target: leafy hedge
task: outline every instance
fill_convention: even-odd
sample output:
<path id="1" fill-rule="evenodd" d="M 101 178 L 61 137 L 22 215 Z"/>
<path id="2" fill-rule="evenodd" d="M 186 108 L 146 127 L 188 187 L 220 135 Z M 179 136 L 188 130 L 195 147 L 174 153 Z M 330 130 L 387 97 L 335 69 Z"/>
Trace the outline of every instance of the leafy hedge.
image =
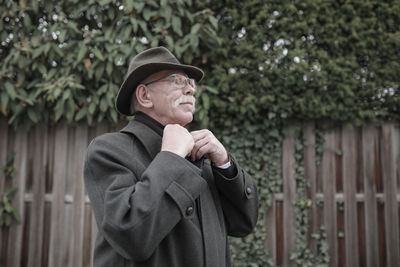
<path id="1" fill-rule="evenodd" d="M 263 225 L 263 217 L 273 198 L 273 193 L 279 192 L 282 184 L 280 158 L 285 125 L 294 121 L 325 120 L 357 124 L 400 119 L 400 1 L 339 1 L 312 0 L 296 1 L 258 0 L 236 1 L 147 0 L 57 1 L 33 1 L 31 6 L 26 0 L 2 1 L 0 7 L 0 112 L 9 119 L 10 124 L 69 121 L 82 121 L 90 124 L 106 120 L 112 122 L 122 119 L 114 110 L 114 98 L 133 55 L 149 47 L 164 45 L 176 54 L 182 62 L 194 64 L 205 70 L 206 76 L 198 93 L 199 107 L 196 112 L 195 127 L 207 127 L 216 133 L 256 179 L 260 190 L 260 220 L 255 233 L 241 240 L 232 240 L 234 266 L 275 266 L 264 247 L 264 239 L 269 229 Z M 297 237 L 296 248 L 291 257 L 300 266 L 326 265 L 329 261 L 323 228 L 311 235 L 317 240 L 317 251 L 311 251 L 305 237 L 307 233 L 308 200 L 304 192 L 307 186 L 303 172 L 301 126 L 296 132 L 296 173 L 297 195 L 295 204 Z M 320 155 L 321 144 L 315 148 Z"/>
<path id="2" fill-rule="evenodd" d="M 3 115 L 8 117 L 11 124 L 18 124 L 24 122 L 56 122 L 64 119 L 69 122 L 85 120 L 89 123 L 105 120 L 116 122 L 120 119 L 114 108 L 114 98 L 126 72 L 128 63 L 133 55 L 149 47 L 161 45 L 167 46 L 179 57 L 188 62 L 195 60 L 200 61 L 204 49 L 218 44 L 216 30 L 218 22 L 209 9 L 197 10 L 192 9 L 192 1 L 117 1 L 113 0 L 87 1 L 70 0 L 62 1 L 33 1 L 31 6 L 26 0 L 20 1 L 1 1 L 0 12 L 0 36 L 2 41 L 0 45 L 0 110 Z"/>
<path id="3" fill-rule="evenodd" d="M 222 46 L 212 51 L 212 61 L 208 62 L 207 83 L 217 89 L 222 97 L 216 99 L 211 105 L 216 114 L 230 114 L 236 117 L 243 117 L 257 121 L 266 117 L 271 120 L 285 120 L 289 119 L 312 120 L 328 119 L 341 122 L 347 121 L 359 124 L 369 121 L 400 120 L 400 3 L 396 1 L 334 1 L 316 0 L 294 1 L 262 1 L 258 0 L 240 1 L 225 0 L 213 2 L 213 10 L 219 17 L 219 35 L 223 41 Z M 210 120 L 218 124 L 226 122 L 225 118 L 211 115 Z"/>

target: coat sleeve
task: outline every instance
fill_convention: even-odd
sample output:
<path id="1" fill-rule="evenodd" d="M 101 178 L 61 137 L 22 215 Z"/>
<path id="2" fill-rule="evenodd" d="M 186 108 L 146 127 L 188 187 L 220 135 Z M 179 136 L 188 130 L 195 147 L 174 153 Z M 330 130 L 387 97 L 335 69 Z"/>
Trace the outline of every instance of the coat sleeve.
<path id="1" fill-rule="evenodd" d="M 84 177 L 86 186 L 100 232 L 104 237 L 117 252 L 129 260 L 142 261 L 149 258 L 163 239 L 181 219 L 192 219 L 193 214 L 186 212 L 187 208 L 194 207 L 196 199 L 206 186 L 206 182 L 200 177 L 200 169 L 198 172 L 188 164 L 186 160 L 170 152 L 159 152 L 147 168 L 140 166 L 135 157 L 134 151 L 130 151 L 133 146 L 123 140 L 116 140 L 102 136 L 101 138 L 96 138 L 89 146 L 84 167 Z M 145 168 L 140 178 L 136 176 L 134 169 Z"/>
<path id="2" fill-rule="evenodd" d="M 232 236 L 242 237 L 252 232 L 257 222 L 258 216 L 258 197 L 257 188 L 251 176 L 244 170 L 237 163 L 233 156 L 230 155 L 231 162 L 236 170 L 234 177 L 228 177 L 223 175 L 224 172 L 213 166 L 213 171 L 216 185 L 220 195 L 220 199 L 226 222 L 228 234 Z"/>

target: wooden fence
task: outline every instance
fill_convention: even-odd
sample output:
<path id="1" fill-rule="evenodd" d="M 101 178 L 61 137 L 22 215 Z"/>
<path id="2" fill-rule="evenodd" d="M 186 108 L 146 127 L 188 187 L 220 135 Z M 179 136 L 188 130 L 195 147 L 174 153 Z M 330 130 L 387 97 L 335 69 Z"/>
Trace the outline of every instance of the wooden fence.
<path id="1" fill-rule="evenodd" d="M 305 126 L 304 137 L 308 145 L 304 151 L 304 165 L 306 176 L 310 184 L 307 194 L 312 201 L 310 212 L 310 228 L 313 233 L 321 226 L 325 227 L 329 246 L 330 266 L 398 266 L 400 259 L 400 223 L 399 218 L 400 204 L 400 130 L 395 124 L 385 124 L 380 126 L 368 126 L 360 128 L 339 127 L 325 134 L 325 147 L 320 164 L 316 165 L 315 138 L 312 125 Z M 82 175 L 83 161 L 88 143 L 93 137 L 102 133 L 119 129 L 121 125 L 113 126 L 99 125 L 95 127 L 58 125 L 54 126 L 36 126 L 28 130 L 22 126 L 15 130 L 9 129 L 5 120 L 0 119 L 0 168 L 5 165 L 7 156 L 15 152 L 14 166 L 16 170 L 13 180 L 9 181 L 0 173 L 0 193 L 11 186 L 18 187 L 18 192 L 12 203 L 22 215 L 22 222 L 0 230 L 0 266 L 14 267 L 27 266 L 65 266 L 78 267 L 91 265 L 92 249 L 97 231 L 88 199 L 85 193 Z M 283 181 L 282 192 L 276 194 L 272 207 L 266 212 L 265 221 L 268 228 L 268 235 L 265 241 L 266 248 L 279 266 L 294 266 L 289 254 L 294 250 L 296 237 L 294 223 L 294 208 L 292 204 L 296 197 L 296 184 L 293 171 L 294 141 L 293 133 L 289 132 L 283 143 L 282 156 L 282 169 Z M 315 245 L 310 237 L 310 247 L 315 250 Z"/>

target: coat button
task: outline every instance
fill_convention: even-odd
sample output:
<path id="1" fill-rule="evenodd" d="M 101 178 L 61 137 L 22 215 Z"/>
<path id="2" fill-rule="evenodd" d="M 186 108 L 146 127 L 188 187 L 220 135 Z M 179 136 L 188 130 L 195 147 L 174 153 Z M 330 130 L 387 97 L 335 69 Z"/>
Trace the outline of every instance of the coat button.
<path id="1" fill-rule="evenodd" d="M 194 210 L 195 209 L 191 206 L 189 206 L 186 210 L 186 215 L 188 216 L 192 215 L 192 214 Z"/>
<path id="2" fill-rule="evenodd" d="M 247 193 L 250 194 L 252 193 L 252 189 L 249 187 L 247 187 L 246 190 Z"/>

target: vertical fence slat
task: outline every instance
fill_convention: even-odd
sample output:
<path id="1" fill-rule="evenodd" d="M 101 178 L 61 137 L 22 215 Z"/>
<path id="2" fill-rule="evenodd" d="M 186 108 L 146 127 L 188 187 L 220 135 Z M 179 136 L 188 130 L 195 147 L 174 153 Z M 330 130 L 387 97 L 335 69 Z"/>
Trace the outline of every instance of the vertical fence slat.
<path id="1" fill-rule="evenodd" d="M 76 156 L 73 165 L 74 165 L 73 178 L 74 176 L 73 203 L 73 223 L 74 227 L 71 241 L 70 246 L 70 257 L 73 257 L 68 261 L 72 264 L 71 267 L 81 267 L 83 264 L 83 254 L 84 220 L 84 214 L 85 190 L 83 178 L 83 167 L 86 149 L 88 141 L 87 139 L 88 133 L 88 128 L 83 125 L 79 125 L 81 126 L 76 128 L 75 135 L 74 152 Z"/>
<path id="2" fill-rule="evenodd" d="M 283 257 L 283 266 L 295 266 L 294 262 L 290 260 L 290 254 L 295 251 L 295 242 L 296 238 L 295 225 L 295 219 L 293 201 L 294 203 L 296 192 L 296 185 L 295 183 L 293 166 L 294 162 L 294 130 L 295 129 L 291 128 L 283 143 L 282 159 L 283 189 L 284 200 L 283 205 L 283 223 L 284 227 L 283 240 L 284 238 L 283 244 L 284 248 Z"/>
<path id="3" fill-rule="evenodd" d="M 357 148 L 356 143 L 355 129 L 344 126 L 342 132 L 342 137 L 343 163 L 343 176 L 344 198 L 344 218 L 345 236 L 346 266 L 359 266 L 358 232 L 357 221 L 356 185 L 356 177 L 357 173 L 356 170 L 357 166 L 356 153 Z"/>
<path id="4" fill-rule="evenodd" d="M 393 124 L 386 124 L 382 126 L 382 151 L 381 155 L 382 159 L 382 175 L 384 186 L 384 202 L 385 224 L 386 253 L 387 257 L 387 266 L 395 266 L 400 262 L 399 239 L 399 229 L 398 206 L 396 193 L 397 193 L 396 161 L 398 157 L 398 150 L 399 142 L 397 138 L 395 138 L 395 129 Z"/>
<path id="5" fill-rule="evenodd" d="M 15 156 L 14 167 L 15 165 L 15 175 L 13 181 L 13 187 L 19 188 L 13 200 L 13 205 L 20 214 L 21 216 L 21 224 L 11 224 L 9 231 L 9 238 L 7 254 L 7 266 L 12 267 L 19 267 L 21 262 L 22 254 L 22 247 L 24 242 L 23 238 L 24 222 L 24 200 L 25 188 L 27 173 L 27 132 L 26 127 L 22 126 L 16 133 L 15 147 L 14 148 L 16 153 Z"/>
<path id="6" fill-rule="evenodd" d="M 63 241 L 63 233 L 65 230 L 65 222 L 64 218 L 65 210 L 65 179 L 66 177 L 65 168 L 67 160 L 68 132 L 66 125 L 60 125 L 55 128 L 54 149 L 54 157 L 52 197 L 51 226 L 51 231 L 49 251 L 49 266 L 64 266 L 63 260 L 65 259 L 66 251 L 65 239 Z"/>
<path id="7" fill-rule="evenodd" d="M 269 254 L 272 258 L 275 263 L 277 262 L 277 248 L 276 227 L 276 201 L 274 198 L 271 205 L 265 215 L 264 222 L 267 227 L 267 236 L 265 240 L 265 246 L 269 252 Z"/>
<path id="8" fill-rule="evenodd" d="M 8 151 L 7 147 L 8 141 L 8 127 L 7 122 L 4 118 L 0 118 L 0 169 L 4 168 L 6 164 L 7 159 L 8 155 Z M 2 171 L 0 171 L 0 193 L 3 193 L 5 184 L 5 176 L 4 176 Z M 1 247 L 1 241 L 0 243 L 0 249 Z M 1 231 L 0 234 L 1 236 Z"/>
<path id="9" fill-rule="evenodd" d="M 329 248 L 330 261 L 329 266 L 337 267 L 337 256 L 338 252 L 337 237 L 337 225 L 336 204 L 335 200 L 336 190 L 336 171 L 334 150 L 335 148 L 335 136 L 333 131 L 325 133 L 325 148 L 322 159 L 321 166 L 322 164 L 322 169 L 321 173 L 322 177 L 323 188 L 324 214 L 324 223 L 327 235 L 327 241 Z"/>
<path id="10" fill-rule="evenodd" d="M 32 166 L 33 167 L 32 192 L 31 217 L 31 223 L 29 229 L 29 241 L 28 264 L 29 267 L 41 266 L 42 264 L 41 260 L 42 254 L 44 211 L 45 176 L 45 166 L 47 158 L 47 128 L 43 125 L 34 127 L 34 154 Z"/>
<path id="11" fill-rule="evenodd" d="M 311 215 L 309 221 L 308 242 L 310 242 L 311 249 L 316 253 L 316 244 L 315 239 L 311 239 L 311 235 L 317 231 L 318 227 L 317 211 L 316 200 L 316 167 L 315 148 L 316 144 L 315 142 L 314 127 L 312 123 L 308 123 L 305 128 L 304 134 L 303 138 L 305 143 L 304 154 L 305 177 L 309 184 L 307 195 L 308 199 L 312 201 L 311 211 Z"/>
<path id="12" fill-rule="evenodd" d="M 377 214 L 376 184 L 375 182 L 376 164 L 376 158 L 379 153 L 377 139 L 376 128 L 372 126 L 367 126 L 362 129 L 362 155 L 363 161 L 362 172 L 364 176 L 364 203 L 365 221 L 366 259 L 367 267 L 379 267 L 378 227 Z"/>
<path id="13" fill-rule="evenodd" d="M 7 120 L 4 118 L 0 118 L 0 169 L 5 167 L 4 166 L 6 165 L 8 154 L 7 143 L 8 145 L 8 127 Z M 0 230 L 0 266 L 5 265 L 4 261 L 5 259 L 5 255 L 1 255 L 3 254 L 3 244 L 5 248 L 4 234 L 6 233 Z M 0 196 L 2 195 L 5 190 L 5 176 L 1 170 L 0 172 Z"/>

